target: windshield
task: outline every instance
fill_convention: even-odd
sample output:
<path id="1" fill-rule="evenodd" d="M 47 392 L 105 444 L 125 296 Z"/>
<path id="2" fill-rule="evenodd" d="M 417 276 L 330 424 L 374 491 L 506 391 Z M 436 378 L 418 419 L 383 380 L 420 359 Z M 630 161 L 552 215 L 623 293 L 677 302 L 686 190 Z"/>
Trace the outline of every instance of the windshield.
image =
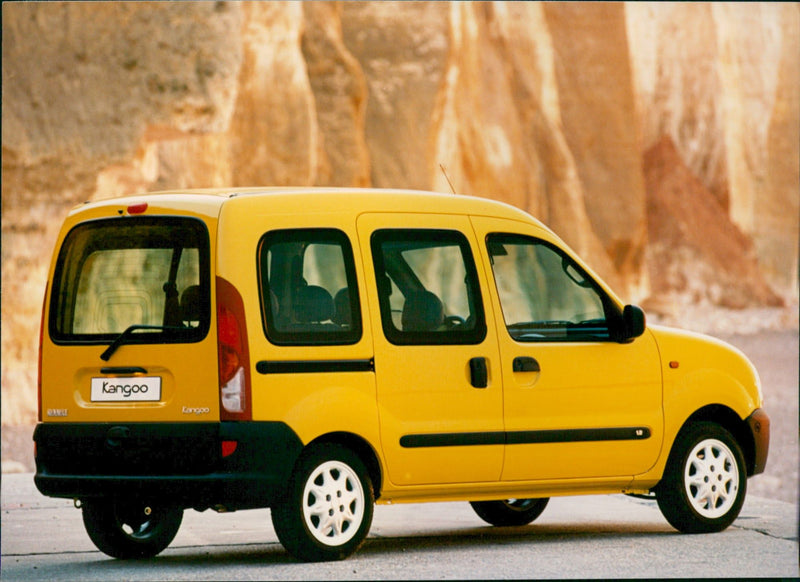
<path id="1" fill-rule="evenodd" d="M 209 247 L 206 226 L 197 219 L 168 217 L 138 217 L 94 221 L 79 225 L 68 234 L 58 257 L 51 306 L 50 331 L 54 340 L 100 342 L 111 341 L 132 326 L 141 326 L 142 331 L 131 342 L 164 341 L 197 341 L 206 335 L 209 324 Z"/>

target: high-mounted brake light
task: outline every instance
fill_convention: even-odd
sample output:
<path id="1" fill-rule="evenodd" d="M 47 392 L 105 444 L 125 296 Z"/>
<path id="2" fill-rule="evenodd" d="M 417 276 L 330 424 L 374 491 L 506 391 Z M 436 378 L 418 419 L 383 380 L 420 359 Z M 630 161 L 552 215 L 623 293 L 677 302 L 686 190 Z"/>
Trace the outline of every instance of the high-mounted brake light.
<path id="1" fill-rule="evenodd" d="M 132 204 L 127 207 L 127 213 L 131 215 L 141 214 L 145 212 L 148 208 L 148 204 L 146 202 L 144 203 Z"/>
<path id="2" fill-rule="evenodd" d="M 252 416 L 250 403 L 251 397 L 248 343 L 244 315 L 244 306 L 240 294 L 230 283 L 221 277 L 216 278 L 217 308 L 217 332 L 220 399 L 220 420 L 250 420 Z"/>

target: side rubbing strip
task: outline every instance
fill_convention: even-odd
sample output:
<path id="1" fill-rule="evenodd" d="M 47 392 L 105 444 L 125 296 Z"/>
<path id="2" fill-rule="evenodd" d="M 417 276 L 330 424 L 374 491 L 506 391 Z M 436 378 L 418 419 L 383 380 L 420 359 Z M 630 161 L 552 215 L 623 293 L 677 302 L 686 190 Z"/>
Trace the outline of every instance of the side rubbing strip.
<path id="1" fill-rule="evenodd" d="M 530 431 L 467 433 L 443 433 L 408 435 L 401 437 L 400 444 L 402 448 L 417 448 L 454 446 L 535 444 L 603 441 L 626 440 L 643 440 L 651 437 L 651 430 L 646 427 L 623 427 L 617 428 L 577 429 Z"/>
<path id="2" fill-rule="evenodd" d="M 507 433 L 507 444 L 527 444 L 573 442 L 610 441 L 617 440 L 643 440 L 649 438 L 652 432 L 646 427 L 621 427 L 619 428 L 604 428 L 536 431 L 519 431 Z"/>
<path id="3" fill-rule="evenodd" d="M 450 446 L 494 445 L 501 444 L 505 444 L 505 434 L 502 432 L 487 432 L 483 433 L 449 433 L 406 435 L 400 438 L 400 447 L 407 448 L 441 447 Z"/>
<path id="4" fill-rule="evenodd" d="M 256 370 L 261 374 L 313 373 L 338 372 L 370 372 L 374 371 L 374 359 L 364 359 L 362 360 L 323 360 L 301 361 L 269 361 L 263 360 L 256 363 Z"/>

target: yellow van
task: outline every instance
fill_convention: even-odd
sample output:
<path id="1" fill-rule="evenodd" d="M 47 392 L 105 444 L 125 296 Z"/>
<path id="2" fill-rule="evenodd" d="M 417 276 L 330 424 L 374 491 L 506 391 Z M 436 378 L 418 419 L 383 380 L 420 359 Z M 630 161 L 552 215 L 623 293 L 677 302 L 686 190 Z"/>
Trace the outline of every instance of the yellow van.
<path id="1" fill-rule="evenodd" d="M 297 188 L 167 192 L 88 203 L 70 212 L 58 238 L 47 285 L 40 342 L 40 421 L 36 429 L 36 486 L 44 495 L 75 499 L 90 538 L 101 551 L 116 558 L 151 557 L 165 549 L 177 533 L 185 509 L 227 511 L 269 507 L 280 543 L 296 558 L 309 561 L 341 559 L 356 551 L 369 532 L 375 503 L 468 500 L 480 518 L 496 526 L 529 524 L 541 514 L 551 496 L 618 493 L 654 497 L 668 522 L 682 532 L 719 532 L 736 520 L 745 496 L 747 477 L 764 471 L 770 437 L 757 371 L 739 351 L 708 337 L 647 325 L 641 309 L 623 303 L 553 232 L 521 210 L 481 198 L 408 191 Z"/>

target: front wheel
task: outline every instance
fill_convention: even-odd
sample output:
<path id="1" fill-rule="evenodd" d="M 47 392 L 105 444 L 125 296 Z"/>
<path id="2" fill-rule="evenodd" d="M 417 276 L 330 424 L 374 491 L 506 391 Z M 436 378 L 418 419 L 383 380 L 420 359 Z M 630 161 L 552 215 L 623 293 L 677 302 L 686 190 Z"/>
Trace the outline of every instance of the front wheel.
<path id="1" fill-rule="evenodd" d="M 129 500 L 125 501 L 117 500 L 94 499 L 84 501 L 82 507 L 82 515 L 85 528 L 91 540 L 100 551 L 112 557 L 122 559 L 150 558 L 158 554 L 170 544 L 176 535 L 182 522 L 183 510 L 178 507 L 167 505 L 158 505 Z"/>
<path id="2" fill-rule="evenodd" d="M 722 531 L 732 523 L 739 514 L 746 494 L 746 468 L 741 448 L 729 432 L 719 425 L 709 422 L 699 422 L 683 429 L 677 437 L 665 470 L 664 476 L 656 491 L 658 505 L 663 515 L 672 526 L 684 533 L 706 533 Z"/>
<path id="3" fill-rule="evenodd" d="M 302 455 L 289 483 L 285 498 L 272 508 L 272 522 L 277 535 L 285 549 L 298 559 L 305 561 L 326 561 L 343 559 L 355 552 L 365 540 L 370 528 L 373 514 L 374 494 L 371 481 L 363 463 L 357 455 L 347 448 L 332 444 L 323 444 L 310 449 Z"/>
<path id="4" fill-rule="evenodd" d="M 529 524 L 539 517 L 549 502 L 549 498 L 540 498 L 538 499 L 512 499 L 493 501 L 470 502 L 471 506 L 478 516 L 488 523 L 495 526 L 520 526 Z"/>

